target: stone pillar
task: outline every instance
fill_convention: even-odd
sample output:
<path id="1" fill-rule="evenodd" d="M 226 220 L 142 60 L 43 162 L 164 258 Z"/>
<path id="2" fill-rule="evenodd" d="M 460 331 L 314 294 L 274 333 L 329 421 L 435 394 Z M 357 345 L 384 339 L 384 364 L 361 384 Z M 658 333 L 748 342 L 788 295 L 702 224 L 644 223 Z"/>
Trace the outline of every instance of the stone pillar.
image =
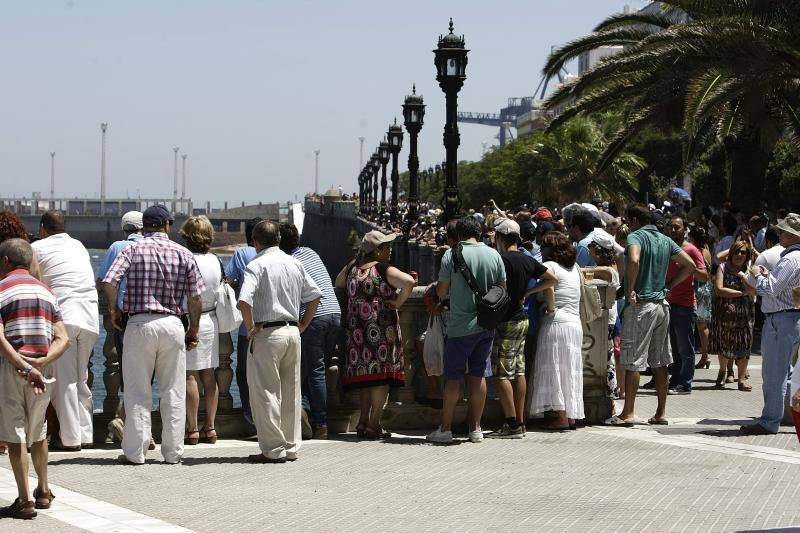
<path id="1" fill-rule="evenodd" d="M 233 410 L 233 399 L 230 393 L 230 389 L 233 378 L 233 371 L 231 368 L 231 355 L 233 352 L 233 345 L 230 333 L 219 333 L 219 367 L 215 370 L 215 375 L 219 390 L 218 411 L 219 414 L 230 414 Z"/>
<path id="2" fill-rule="evenodd" d="M 408 256 L 408 265 L 409 270 L 413 270 L 419 273 L 419 246 L 418 242 L 414 239 L 409 239 L 407 244 Z M 422 283 L 422 279 L 420 277 L 420 283 Z"/>
<path id="3" fill-rule="evenodd" d="M 419 243 L 419 270 L 417 271 L 419 275 L 419 283 L 422 285 L 427 285 L 433 281 L 433 248 L 427 244 L 423 243 Z"/>
<path id="4" fill-rule="evenodd" d="M 615 294 L 612 287 L 606 282 L 598 279 L 587 281 L 590 286 L 597 287 L 603 307 L 602 316 L 590 324 L 583 324 L 583 341 L 582 352 L 583 358 L 584 402 L 586 422 L 590 424 L 599 424 L 612 415 L 613 403 L 608 394 L 607 387 L 608 345 L 608 310 L 611 305 L 616 305 Z"/>

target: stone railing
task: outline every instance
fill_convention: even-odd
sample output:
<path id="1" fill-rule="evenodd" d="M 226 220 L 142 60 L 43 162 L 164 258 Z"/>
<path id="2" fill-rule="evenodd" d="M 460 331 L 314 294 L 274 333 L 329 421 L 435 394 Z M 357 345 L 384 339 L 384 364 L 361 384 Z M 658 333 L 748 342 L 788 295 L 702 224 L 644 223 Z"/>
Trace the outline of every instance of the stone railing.
<path id="1" fill-rule="evenodd" d="M 429 384 L 416 340 L 426 328 L 428 319 L 423 300 L 424 286 L 435 277 L 443 250 L 426 244 L 418 244 L 412 240 L 401 244 L 407 247 L 409 263 L 419 264 L 420 286 L 415 288 L 411 296 L 398 312 L 406 361 L 406 383 L 401 389 L 392 392 L 385 413 L 385 426 L 396 429 L 415 429 L 435 427 L 439 419 L 440 412 L 418 401 L 427 397 Z M 608 347 L 607 310 L 614 302 L 614 296 L 606 283 L 600 280 L 593 280 L 589 282 L 598 288 L 605 308 L 602 317 L 590 324 L 584 324 L 583 361 L 585 414 L 587 423 L 598 423 L 611 415 L 612 403 L 607 394 L 606 385 L 607 351 Z M 231 364 L 233 342 L 230 334 L 220 334 L 220 364 L 216 372 L 219 394 L 216 427 L 220 436 L 229 438 L 242 436 L 244 428 L 242 410 L 233 406 L 233 398 L 230 391 L 234 373 Z M 106 392 L 102 412 L 95 414 L 96 439 L 105 438 L 108 423 L 119 416 L 121 375 L 119 361 L 113 339 L 113 328 L 109 315 L 103 315 L 103 325 L 107 335 L 103 348 L 105 359 L 102 377 Z M 332 366 L 328 372 L 329 404 L 329 425 L 331 432 L 353 431 L 358 418 L 358 391 L 342 397 L 338 384 L 341 371 Z M 496 400 L 488 400 L 484 417 L 487 427 L 502 419 L 499 404 Z M 158 440 L 160 433 L 160 416 L 156 410 L 153 414 L 153 434 Z M 465 416 L 466 406 L 460 403 L 456 414 L 457 420 Z M 340 364 L 346 364 L 342 348 L 339 357 Z M 108 307 L 101 300 L 100 309 L 104 312 Z M 199 419 L 203 420 L 203 401 Z M 347 323 L 343 315 L 342 324 Z"/>

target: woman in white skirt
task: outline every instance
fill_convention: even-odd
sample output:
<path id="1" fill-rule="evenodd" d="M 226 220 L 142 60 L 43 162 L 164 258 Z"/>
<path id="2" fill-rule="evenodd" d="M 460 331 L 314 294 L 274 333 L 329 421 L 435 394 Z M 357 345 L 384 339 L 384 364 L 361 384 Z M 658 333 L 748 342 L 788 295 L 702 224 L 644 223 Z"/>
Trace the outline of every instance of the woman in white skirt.
<path id="1" fill-rule="evenodd" d="M 555 312 L 546 314 L 539 330 L 534 372 L 534 385 L 528 399 L 529 416 L 537 417 L 548 411 L 554 411 L 558 416 L 542 429 L 561 431 L 575 428 L 575 420 L 584 418 L 582 361 L 582 346 L 583 330 L 580 318 L 580 273 L 575 263 L 576 251 L 568 236 L 558 232 L 550 232 L 544 236 L 541 248 L 545 266 L 558 277 L 558 281 L 554 289 Z"/>
<path id="2" fill-rule="evenodd" d="M 186 352 L 186 400 L 187 432 L 184 444 L 195 445 L 200 441 L 214 444 L 218 438 L 215 429 L 215 419 L 218 401 L 218 390 L 215 371 L 219 364 L 219 333 L 215 311 L 217 290 L 222 280 L 222 268 L 219 258 L 209 251 L 213 238 L 213 227 L 206 216 L 192 216 L 187 219 L 180 231 L 188 249 L 193 253 L 206 288 L 201 295 L 202 305 L 202 312 L 199 324 L 199 336 L 197 348 Z M 202 383 L 206 413 L 205 425 L 200 431 L 198 424 L 199 394 L 198 381 Z"/>

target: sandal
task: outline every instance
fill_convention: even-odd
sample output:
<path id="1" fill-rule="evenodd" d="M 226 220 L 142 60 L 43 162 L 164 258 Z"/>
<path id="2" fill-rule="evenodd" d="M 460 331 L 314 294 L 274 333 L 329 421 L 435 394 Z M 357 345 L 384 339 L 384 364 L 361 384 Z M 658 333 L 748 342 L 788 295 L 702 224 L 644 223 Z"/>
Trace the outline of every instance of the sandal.
<path id="1" fill-rule="evenodd" d="M 367 439 L 374 440 L 386 439 L 391 437 L 391 433 L 384 430 L 380 425 L 376 430 L 368 426 L 364 431 L 363 438 Z"/>
<path id="2" fill-rule="evenodd" d="M 367 426 L 366 424 L 358 423 L 356 427 L 356 436 L 360 438 L 364 438 L 366 432 Z"/>
<path id="3" fill-rule="evenodd" d="M 752 387 L 746 379 L 743 380 L 740 380 L 738 384 L 738 390 L 748 392 L 752 391 Z"/>
<path id="4" fill-rule="evenodd" d="M 184 445 L 197 445 L 200 439 L 200 433 L 197 429 L 187 431 L 187 435 L 184 441 Z"/>
<path id="5" fill-rule="evenodd" d="M 210 444 L 215 444 L 217 441 L 217 433 L 213 427 L 209 428 L 203 430 L 204 436 L 201 441 L 202 442 Z M 209 433 L 213 433 L 213 435 L 209 435 Z"/>

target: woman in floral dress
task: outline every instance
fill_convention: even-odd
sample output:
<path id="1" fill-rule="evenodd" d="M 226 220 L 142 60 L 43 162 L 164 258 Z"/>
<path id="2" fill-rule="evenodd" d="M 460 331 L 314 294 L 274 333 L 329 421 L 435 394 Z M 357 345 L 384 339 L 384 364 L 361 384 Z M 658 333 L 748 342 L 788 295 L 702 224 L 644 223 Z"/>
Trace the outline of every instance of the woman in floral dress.
<path id="1" fill-rule="evenodd" d="M 711 330 L 711 351 L 719 354 L 720 368 L 716 383 L 717 388 L 724 388 L 729 360 L 733 360 L 738 368 L 739 380 L 738 388 L 742 391 L 751 391 L 752 387 L 747 380 L 747 366 L 752 344 L 755 312 L 754 305 L 755 290 L 742 280 L 739 274 L 747 271 L 753 254 L 751 244 L 747 240 L 734 241 L 730 249 L 726 261 L 719 266 L 714 281 L 716 297 L 714 301 Z"/>
<path id="2" fill-rule="evenodd" d="M 365 235 L 357 258 L 342 269 L 336 280 L 336 287 L 347 289 L 346 368 L 343 384 L 345 390 L 360 389 L 360 418 L 356 429 L 359 436 L 367 438 L 386 438 L 391 435 L 382 428 L 380 420 L 391 385 L 402 385 L 405 378 L 404 358 L 397 310 L 409 296 L 415 284 L 413 277 L 388 264 L 391 254 L 391 242 L 396 238 L 396 234 L 385 235 L 379 231 L 371 231 Z"/>

